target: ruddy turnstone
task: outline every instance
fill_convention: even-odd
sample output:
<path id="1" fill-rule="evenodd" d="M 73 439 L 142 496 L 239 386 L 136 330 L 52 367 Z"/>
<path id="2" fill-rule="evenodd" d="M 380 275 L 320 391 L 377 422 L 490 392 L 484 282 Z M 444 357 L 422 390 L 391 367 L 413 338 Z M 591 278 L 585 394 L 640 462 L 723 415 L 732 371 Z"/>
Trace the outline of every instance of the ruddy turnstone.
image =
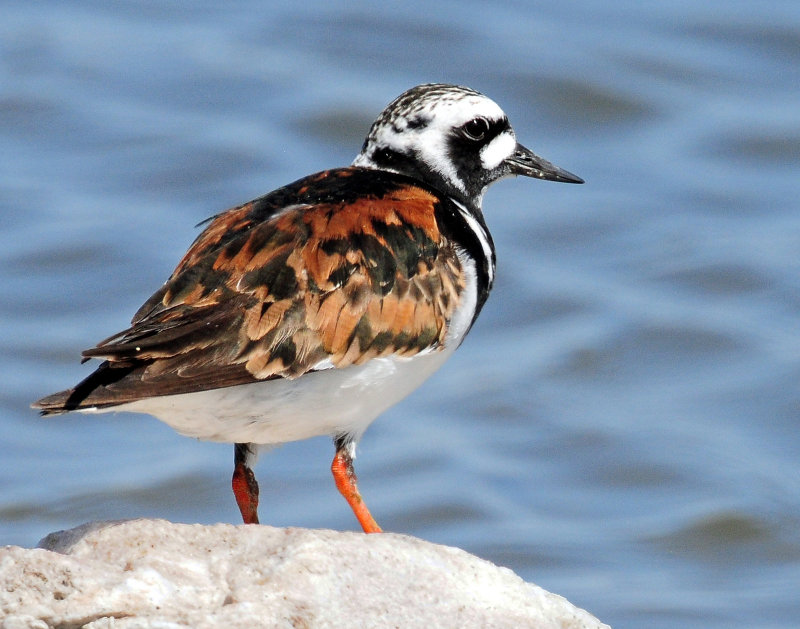
<path id="1" fill-rule="evenodd" d="M 152 414 L 183 434 L 201 439 L 234 443 L 233 492 L 245 523 L 257 523 L 258 485 L 252 470 L 259 448 L 326 434 L 333 438 L 336 450 L 331 469 L 336 483 L 366 533 L 381 531 L 359 493 L 353 466 L 356 443 L 374 418 L 417 388 L 453 353 L 473 325 L 493 285 L 496 252 L 481 209 L 483 195 L 490 183 L 514 174 L 567 183 L 583 183 L 578 177 L 542 159 L 517 142 L 506 115 L 494 101 L 469 88 L 443 84 L 425 84 L 410 89 L 388 105 L 373 124 L 353 165 L 313 174 L 211 218 L 167 281 L 135 314 L 130 327 L 83 352 L 84 359 L 103 359 L 95 371 L 73 388 L 46 397 L 33 404 L 44 416 L 73 411 L 131 411 Z"/>

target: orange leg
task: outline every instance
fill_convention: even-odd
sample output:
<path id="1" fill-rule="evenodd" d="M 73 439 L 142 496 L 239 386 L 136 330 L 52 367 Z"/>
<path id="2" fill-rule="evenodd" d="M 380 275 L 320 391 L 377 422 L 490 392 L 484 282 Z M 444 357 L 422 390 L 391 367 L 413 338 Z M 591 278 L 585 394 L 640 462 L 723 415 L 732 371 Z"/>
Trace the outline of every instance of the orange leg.
<path id="1" fill-rule="evenodd" d="M 258 514 L 259 488 L 253 471 L 250 466 L 255 460 L 255 454 L 249 444 L 236 443 L 235 448 L 235 467 L 232 479 L 232 487 L 236 501 L 245 524 L 259 524 Z"/>
<path id="2" fill-rule="evenodd" d="M 365 533 L 378 533 L 382 531 L 370 513 L 358 490 L 357 479 L 353 466 L 352 456 L 349 451 L 348 445 L 337 439 L 336 442 L 337 450 L 332 463 L 331 468 L 337 488 L 349 504 Z"/>

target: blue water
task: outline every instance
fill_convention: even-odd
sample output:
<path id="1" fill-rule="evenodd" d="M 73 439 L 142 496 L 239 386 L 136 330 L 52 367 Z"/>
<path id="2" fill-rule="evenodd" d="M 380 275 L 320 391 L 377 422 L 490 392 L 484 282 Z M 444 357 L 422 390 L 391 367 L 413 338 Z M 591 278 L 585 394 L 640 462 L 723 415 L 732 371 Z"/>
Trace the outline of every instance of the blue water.
<path id="1" fill-rule="evenodd" d="M 187 440 L 145 415 L 39 419 L 27 404 L 88 374 L 78 352 L 125 326 L 135 310 L 165 279 L 207 216 L 306 174 L 352 160 L 372 119 L 390 99 L 417 82 L 461 82 L 489 94 L 507 111 L 522 143 L 588 180 L 584 187 L 520 180 L 501 182 L 488 192 L 484 209 L 498 249 L 498 283 L 469 339 L 440 374 L 369 428 L 356 463 L 366 500 L 384 528 L 460 547 L 501 564 L 586 608 L 616 628 L 796 627 L 800 608 L 800 4 L 796 2 L 510 2 L 298 3 L 289 7 L 264 3 L 61 2 L 5 0 L 0 21 L 0 492 L 0 543 L 33 546 L 44 534 L 95 519 L 158 517 L 187 522 L 237 522 L 230 489 L 232 447 Z M 329 478 L 330 442 L 320 439 L 285 446 L 259 461 L 263 521 L 276 525 L 355 529 L 355 521 Z"/>

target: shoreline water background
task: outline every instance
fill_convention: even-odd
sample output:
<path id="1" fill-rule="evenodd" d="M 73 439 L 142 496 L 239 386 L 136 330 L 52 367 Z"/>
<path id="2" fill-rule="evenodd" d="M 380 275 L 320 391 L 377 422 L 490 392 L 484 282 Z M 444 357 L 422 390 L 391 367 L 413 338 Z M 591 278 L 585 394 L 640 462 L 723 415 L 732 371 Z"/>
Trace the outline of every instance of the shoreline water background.
<path id="1" fill-rule="evenodd" d="M 498 249 L 497 285 L 472 333 L 448 364 L 420 390 L 372 424 L 359 449 L 359 483 L 373 513 L 384 528 L 461 548 L 502 565 L 581 606 L 615 628 L 786 627 L 797 624 L 800 575 L 800 193 L 800 6 L 793 2 L 559 3 L 406 2 L 401 5 L 344 4 L 194 3 L 191 9 L 154 2 L 27 3 L 10 0 L 0 27 L 0 218 L 0 332 L 0 544 L 35 545 L 44 534 L 95 519 L 158 517 L 180 522 L 238 522 L 229 486 L 233 447 L 187 440 L 149 417 L 123 414 L 40 419 L 27 406 L 38 397 L 77 382 L 90 368 L 79 364 L 79 351 L 126 326 L 134 311 L 164 281 L 207 217 L 312 172 L 352 161 L 374 116 L 395 96 L 420 81 L 456 81 L 484 92 L 505 108 L 523 144 L 588 181 L 583 187 L 522 180 L 502 182 L 488 191 L 483 208 Z M 273 525 L 354 529 L 358 526 L 330 480 L 331 443 L 320 439 L 280 447 L 259 461 L 263 521 Z"/>

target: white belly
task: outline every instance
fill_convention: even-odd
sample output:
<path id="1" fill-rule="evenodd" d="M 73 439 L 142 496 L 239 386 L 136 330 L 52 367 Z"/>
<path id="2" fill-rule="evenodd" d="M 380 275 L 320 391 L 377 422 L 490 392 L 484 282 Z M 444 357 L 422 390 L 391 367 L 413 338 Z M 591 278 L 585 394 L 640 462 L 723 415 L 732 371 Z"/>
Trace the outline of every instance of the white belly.
<path id="1" fill-rule="evenodd" d="M 109 408 L 102 411 L 130 411 L 150 414 L 163 421 L 182 434 L 203 440 L 274 445 L 316 436 L 348 434 L 357 440 L 375 418 L 417 388 L 444 363 L 462 341 L 471 324 L 477 297 L 477 286 L 474 263 L 465 256 L 461 257 L 466 283 L 460 306 L 453 315 L 443 347 L 408 358 L 387 357 L 373 359 L 364 364 L 345 368 L 331 368 L 303 375 L 293 380 L 280 379 L 186 394 L 154 397 Z"/>
<path id="2" fill-rule="evenodd" d="M 107 410 L 141 412 L 153 415 L 180 433 L 204 440 L 264 444 L 277 444 L 323 435 L 350 434 L 358 438 L 378 415 L 405 397 L 419 386 L 446 360 L 453 350 L 444 349 L 410 359 L 382 358 L 370 360 L 367 364 L 338 369 L 331 369 L 307 374 L 293 380 L 281 379 L 185 394 L 149 398 L 115 407 Z"/>

